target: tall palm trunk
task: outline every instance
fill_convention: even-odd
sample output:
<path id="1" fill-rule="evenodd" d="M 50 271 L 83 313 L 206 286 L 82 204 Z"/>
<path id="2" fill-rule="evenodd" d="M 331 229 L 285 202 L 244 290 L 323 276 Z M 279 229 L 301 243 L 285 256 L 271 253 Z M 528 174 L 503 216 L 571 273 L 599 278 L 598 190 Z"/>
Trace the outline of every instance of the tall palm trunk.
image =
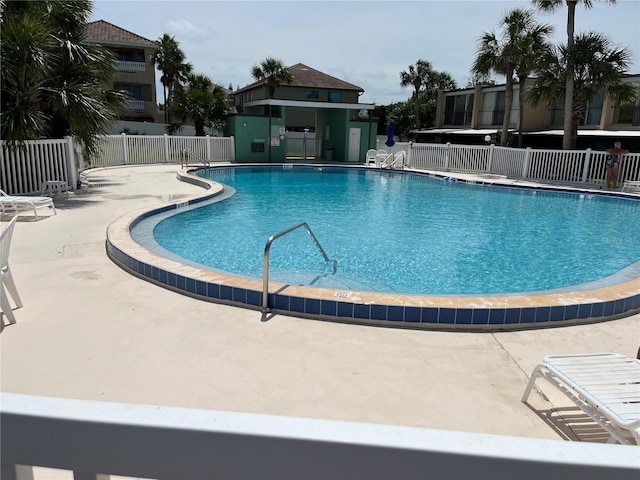
<path id="1" fill-rule="evenodd" d="M 563 149 L 570 149 L 572 145 L 573 129 L 573 102 L 574 80 L 574 68 L 572 55 L 574 48 L 574 25 L 577 0 L 567 0 L 568 13 L 567 22 L 567 68 L 565 92 L 564 117 L 564 122 L 563 127 L 564 131 L 563 140 Z"/>
<path id="2" fill-rule="evenodd" d="M 415 95 L 414 99 L 414 103 L 415 115 L 414 122 L 415 128 L 419 128 L 420 127 L 419 116 L 420 105 L 419 104 L 419 88 L 418 86 L 415 90 L 414 95 Z"/>
<path id="3" fill-rule="evenodd" d="M 168 113 L 167 94 L 167 90 L 166 85 L 163 85 L 164 106 L 164 116 L 165 124 L 168 124 Z"/>
<path id="4" fill-rule="evenodd" d="M 503 120 L 501 142 L 501 146 L 506 146 L 508 137 L 508 133 L 512 106 L 513 100 L 513 75 L 511 71 L 506 77 L 505 92 L 505 110 Z"/>
<path id="5" fill-rule="evenodd" d="M 518 133 L 518 147 L 521 148 L 523 147 L 523 142 L 524 120 L 524 109 L 523 107 L 526 100 L 526 90 L 525 88 L 526 76 L 522 76 L 524 77 L 519 77 L 519 110 Z"/>

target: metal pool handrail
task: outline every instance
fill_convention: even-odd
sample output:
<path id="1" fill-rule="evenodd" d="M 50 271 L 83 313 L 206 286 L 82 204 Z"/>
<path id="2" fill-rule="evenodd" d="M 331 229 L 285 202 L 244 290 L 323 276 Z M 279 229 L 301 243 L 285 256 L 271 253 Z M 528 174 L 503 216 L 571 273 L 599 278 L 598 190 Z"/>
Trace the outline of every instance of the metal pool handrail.
<path id="1" fill-rule="evenodd" d="M 269 263 L 269 257 L 271 245 L 274 240 L 291 232 L 301 227 L 304 227 L 319 251 L 327 262 L 333 262 L 333 273 L 335 274 L 337 270 L 337 260 L 330 260 L 326 253 L 311 230 L 307 222 L 300 222 L 269 237 L 265 246 L 263 260 L 263 291 L 262 312 L 264 317 L 268 310 L 268 285 Z"/>

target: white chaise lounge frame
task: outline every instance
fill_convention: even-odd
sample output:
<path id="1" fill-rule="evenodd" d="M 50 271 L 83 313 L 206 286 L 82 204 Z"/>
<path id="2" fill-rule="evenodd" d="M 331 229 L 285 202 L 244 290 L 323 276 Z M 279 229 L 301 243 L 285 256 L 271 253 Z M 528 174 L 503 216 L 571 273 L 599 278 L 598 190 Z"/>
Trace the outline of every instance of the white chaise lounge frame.
<path id="1" fill-rule="evenodd" d="M 23 307 L 15 282 L 13 278 L 9 264 L 9 253 L 14 229 L 17 217 L 13 217 L 5 228 L 0 233 L 0 310 L 8 319 L 11 324 L 16 324 L 16 319 L 9 301 L 9 295 L 12 297 L 17 308 Z M 1 331 L 3 326 L 0 326 Z"/>
<path id="2" fill-rule="evenodd" d="M 640 181 L 624 181 L 622 188 L 621 187 L 621 192 L 635 192 L 640 193 Z"/>
<path id="3" fill-rule="evenodd" d="M 39 208 L 47 207 L 52 209 L 54 214 L 57 214 L 53 201 L 50 197 L 42 196 L 15 196 L 6 194 L 3 190 L 0 190 L 0 214 L 19 215 L 24 212 L 32 212 L 37 219 L 39 218 L 38 211 Z"/>
<path id="4" fill-rule="evenodd" d="M 609 443 L 631 444 L 630 436 L 634 437 L 637 444 L 640 444 L 640 360 L 634 359 L 615 353 L 593 353 L 574 355 L 556 355 L 544 357 L 542 364 L 536 365 L 521 401 L 526 402 L 537 379 L 541 377 L 547 380 L 564 394 L 611 435 Z"/>

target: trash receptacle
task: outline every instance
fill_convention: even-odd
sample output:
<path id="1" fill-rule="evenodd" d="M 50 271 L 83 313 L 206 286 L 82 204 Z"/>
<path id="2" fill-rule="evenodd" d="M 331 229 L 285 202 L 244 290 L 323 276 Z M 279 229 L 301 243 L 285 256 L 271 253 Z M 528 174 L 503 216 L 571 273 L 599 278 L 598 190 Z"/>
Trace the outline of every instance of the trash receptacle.
<path id="1" fill-rule="evenodd" d="M 326 147 L 325 150 L 325 161 L 327 161 L 329 162 L 333 161 L 334 148 L 332 147 Z"/>

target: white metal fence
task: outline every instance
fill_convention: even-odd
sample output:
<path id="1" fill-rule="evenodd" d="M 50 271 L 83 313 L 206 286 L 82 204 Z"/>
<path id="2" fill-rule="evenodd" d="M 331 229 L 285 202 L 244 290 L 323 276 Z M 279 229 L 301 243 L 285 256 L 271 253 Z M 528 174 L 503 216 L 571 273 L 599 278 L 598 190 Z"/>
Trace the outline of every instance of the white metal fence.
<path id="1" fill-rule="evenodd" d="M 77 167 L 73 141 L 70 136 L 64 139 L 27 141 L 20 145 L 12 145 L 4 141 L 0 142 L 0 189 L 9 194 L 31 194 L 40 192 L 43 182 L 55 180 L 66 182 L 69 187 L 75 188 L 77 180 Z"/>
<path id="2" fill-rule="evenodd" d="M 316 152 L 316 138 L 315 133 L 309 132 L 310 133 L 296 132 L 287 132 L 286 137 L 286 156 L 289 158 L 301 158 L 305 159 L 312 158 L 321 158 L 320 152 Z"/>
<path id="3" fill-rule="evenodd" d="M 76 188 L 78 174 L 83 168 L 134 164 L 173 163 L 180 164 L 186 161 L 235 162 L 234 137 L 209 137 L 154 135 L 121 135 L 100 136 L 98 153 L 85 161 L 72 139 L 27 141 L 23 147 L 13 148 L 2 141 L 0 145 L 0 188 L 10 194 L 31 194 L 39 192 L 43 182 L 53 180 L 65 181 L 70 189 Z M 406 164 L 415 169 L 485 174 L 504 175 L 509 177 L 569 184 L 601 184 L 606 182 L 605 152 L 589 150 L 541 150 L 510 148 L 495 146 L 473 146 L 449 144 L 428 144 L 397 142 L 392 148 L 381 146 L 391 153 L 407 151 Z M 287 138 L 287 152 L 291 156 L 319 158 L 314 135 L 309 134 L 308 138 Z M 640 154 L 632 153 L 622 157 L 620 168 L 620 181 L 640 181 Z"/>
<path id="4" fill-rule="evenodd" d="M 99 137 L 99 152 L 91 158 L 89 163 L 93 167 L 135 164 L 162 163 L 180 163 L 191 158 L 201 158 L 211 162 L 231 162 L 235 161 L 234 137 L 210 137 L 155 135 L 128 135 L 122 134 Z"/>
<path id="5" fill-rule="evenodd" d="M 408 156 L 407 162 L 412 168 L 456 172 L 492 174 L 524 179 L 562 183 L 591 184 L 601 184 L 606 182 L 606 171 L 605 164 L 607 153 L 593 150 L 543 150 L 523 149 L 494 146 L 472 146 L 448 144 L 447 145 L 410 143 L 397 143 L 387 151 L 394 152 L 406 149 Z M 623 156 L 620 165 L 620 182 L 640 180 L 640 153 L 631 153 Z"/>
<path id="6" fill-rule="evenodd" d="M 98 402 L 1 393 L 0 403 L 2 479 L 9 480 L 32 479 L 30 466 L 43 466 L 73 471 L 74 480 L 105 479 L 109 475 L 163 479 L 197 480 L 210 478 L 246 480 L 296 479 L 369 480 L 406 479 L 517 479 L 521 480 L 556 479 L 637 479 L 640 471 L 636 446 L 550 440 L 370 424 L 155 406 Z"/>
<path id="7" fill-rule="evenodd" d="M 71 137 L 57 140 L 40 140 L 28 141 L 21 145 L 14 146 L 4 141 L 0 142 L 0 189 L 9 194 L 36 194 L 40 192 L 43 182 L 54 180 L 64 181 L 69 189 L 76 189 L 79 172 L 86 168 L 123 165 L 160 163 L 180 163 L 201 159 L 210 162 L 235 162 L 234 137 L 219 137 L 129 135 L 122 134 L 102 136 L 98 137 L 98 153 L 87 159 L 83 157 L 81 150 Z"/>

